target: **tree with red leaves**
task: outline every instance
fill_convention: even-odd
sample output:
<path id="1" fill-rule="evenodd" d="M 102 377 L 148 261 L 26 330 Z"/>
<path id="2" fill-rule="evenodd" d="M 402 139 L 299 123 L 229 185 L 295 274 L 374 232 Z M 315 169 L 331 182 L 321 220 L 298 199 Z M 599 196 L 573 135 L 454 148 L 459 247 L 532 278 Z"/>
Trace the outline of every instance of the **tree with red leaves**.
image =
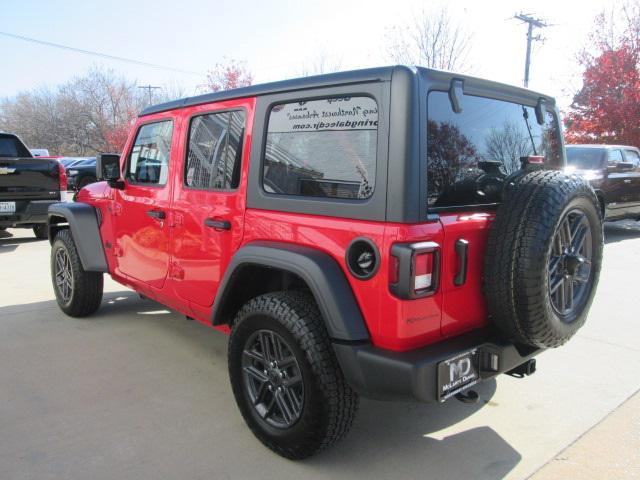
<path id="1" fill-rule="evenodd" d="M 627 5 L 624 10 L 625 26 L 614 28 L 615 22 L 613 18 L 607 19 L 603 13 L 596 19 L 596 28 L 589 43 L 596 47 L 595 53 L 583 52 L 579 61 L 584 67 L 582 87 L 574 97 L 571 109 L 565 120 L 566 128 L 566 137 L 569 143 L 594 143 L 640 145 L 640 10 Z M 613 33 L 622 31 L 621 35 Z"/>
<path id="2" fill-rule="evenodd" d="M 245 63 L 231 58 L 225 58 L 222 63 L 217 63 L 214 68 L 207 73 L 207 79 L 205 87 L 209 90 L 214 92 L 249 86 L 253 83 L 253 78 Z"/>

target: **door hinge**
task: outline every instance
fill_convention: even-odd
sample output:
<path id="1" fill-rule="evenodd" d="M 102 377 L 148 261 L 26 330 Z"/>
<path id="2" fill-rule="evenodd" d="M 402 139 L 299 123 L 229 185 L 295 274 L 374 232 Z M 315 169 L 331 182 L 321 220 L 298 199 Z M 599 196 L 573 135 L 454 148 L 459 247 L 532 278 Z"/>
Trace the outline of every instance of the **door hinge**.
<path id="1" fill-rule="evenodd" d="M 182 213 L 180 213 L 174 212 L 171 216 L 171 223 L 170 221 L 169 227 L 173 228 L 175 227 L 179 227 L 183 226 L 184 222 L 184 217 Z"/>
<path id="2" fill-rule="evenodd" d="M 122 207 L 119 203 L 111 201 L 108 205 L 108 211 L 114 215 L 114 216 L 121 215 L 122 211 Z"/>
<path id="3" fill-rule="evenodd" d="M 184 269 L 174 262 L 172 262 L 170 266 L 169 274 L 170 278 L 181 280 L 184 279 L 185 273 Z"/>

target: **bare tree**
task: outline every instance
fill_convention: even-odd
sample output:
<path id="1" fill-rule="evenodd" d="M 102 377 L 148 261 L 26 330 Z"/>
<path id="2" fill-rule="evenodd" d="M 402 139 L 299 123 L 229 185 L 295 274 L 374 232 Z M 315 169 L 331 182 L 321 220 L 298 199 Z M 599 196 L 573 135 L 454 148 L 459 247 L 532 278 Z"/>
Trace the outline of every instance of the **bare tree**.
<path id="1" fill-rule="evenodd" d="M 41 89 L 20 93 L 13 98 L 7 98 L 0 102 L 0 129 L 17 133 L 24 139 L 29 146 L 49 149 L 50 153 L 58 155 L 83 156 L 108 151 L 120 151 L 123 146 L 132 122 L 143 105 L 143 97 L 133 83 L 109 70 L 93 68 L 88 73 L 54 89 Z"/>
<path id="2" fill-rule="evenodd" d="M 507 175 L 521 168 L 520 158 L 526 156 L 533 154 L 532 141 L 527 133 L 523 131 L 519 124 L 506 120 L 500 129 L 493 127 L 490 132 L 485 141 L 486 147 L 486 156 L 491 160 L 500 161 L 506 170 Z"/>
<path id="3" fill-rule="evenodd" d="M 397 63 L 422 66 L 444 70 L 459 71 L 467 71 L 471 66 L 469 60 L 472 36 L 457 22 L 451 17 L 446 7 L 429 11 L 423 10 L 415 16 L 413 23 L 408 25 L 392 27 L 387 33 L 387 52 L 391 60 Z"/>
<path id="4" fill-rule="evenodd" d="M 303 77 L 328 73 L 332 73 L 340 71 L 342 67 L 342 60 L 339 58 L 335 58 L 330 55 L 323 49 L 317 52 L 314 56 L 307 61 L 303 62 L 299 75 Z"/>

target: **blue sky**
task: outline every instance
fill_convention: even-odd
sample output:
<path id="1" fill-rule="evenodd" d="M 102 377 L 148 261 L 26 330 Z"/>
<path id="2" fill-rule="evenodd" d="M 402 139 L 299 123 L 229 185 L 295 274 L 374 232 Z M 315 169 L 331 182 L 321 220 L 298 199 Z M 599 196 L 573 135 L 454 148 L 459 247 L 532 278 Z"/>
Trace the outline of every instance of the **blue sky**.
<path id="1" fill-rule="evenodd" d="M 324 56 L 329 64 L 337 64 L 346 69 L 388 64 L 383 33 L 392 25 L 409 23 L 412 16 L 439 3 L 414 0 L 361 1 L 337 0 L 278 1 L 228 0 L 82 1 L 0 0 L 0 30 L 75 47 L 196 72 L 205 72 L 225 56 L 245 60 L 259 82 L 298 76 L 305 68 L 309 70 Z M 604 0 L 565 1 L 551 0 L 525 1 L 503 0 L 487 1 L 460 0 L 449 3 L 451 14 L 473 33 L 472 67 L 469 73 L 509 83 L 522 84 L 526 27 L 509 18 L 521 11 L 543 17 L 555 25 L 544 30 L 545 42 L 536 44 L 533 58 L 531 87 L 559 97 L 562 104 L 567 104 L 573 91 L 581 85 L 574 55 L 583 43 L 597 13 L 613 3 Z M 110 67 L 141 85 L 182 85 L 188 95 L 204 80 L 204 76 L 181 74 L 64 51 L 0 36 L 0 53 L 4 68 L 0 80 L 0 97 L 11 96 L 22 90 L 59 84 L 85 72 L 93 65 Z"/>

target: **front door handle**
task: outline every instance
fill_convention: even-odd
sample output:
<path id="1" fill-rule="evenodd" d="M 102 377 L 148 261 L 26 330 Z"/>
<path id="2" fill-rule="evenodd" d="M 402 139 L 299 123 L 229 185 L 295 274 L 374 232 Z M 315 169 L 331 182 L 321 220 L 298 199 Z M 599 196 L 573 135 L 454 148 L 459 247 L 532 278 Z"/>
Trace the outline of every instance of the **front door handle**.
<path id="1" fill-rule="evenodd" d="M 629 179 L 624 179 L 624 183 L 629 184 L 627 183 L 631 183 L 631 180 Z"/>
<path id="2" fill-rule="evenodd" d="M 210 218 L 207 218 L 204 222 L 205 226 L 212 228 L 216 230 L 230 230 L 231 228 L 231 222 L 230 222 L 226 220 L 218 220 Z"/>
<path id="3" fill-rule="evenodd" d="M 163 220 L 166 218 L 166 214 L 164 211 L 158 210 L 148 210 L 147 213 L 148 216 L 159 220 Z"/>
<path id="4" fill-rule="evenodd" d="M 468 265 L 468 248 L 469 242 L 464 239 L 458 239 L 455 243 L 455 249 L 457 256 L 459 260 L 459 269 L 454 279 L 454 285 L 459 286 L 463 285 L 466 282 Z"/>

